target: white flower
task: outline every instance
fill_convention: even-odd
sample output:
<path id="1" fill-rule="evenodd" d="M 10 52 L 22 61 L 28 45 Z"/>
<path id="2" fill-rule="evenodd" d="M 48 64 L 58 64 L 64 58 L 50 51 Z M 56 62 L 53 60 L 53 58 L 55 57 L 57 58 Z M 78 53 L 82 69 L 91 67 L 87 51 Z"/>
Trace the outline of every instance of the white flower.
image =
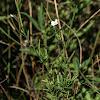
<path id="1" fill-rule="evenodd" d="M 11 17 L 15 17 L 11 14 L 10 15 Z"/>
<path id="2" fill-rule="evenodd" d="M 51 25 L 54 26 L 58 24 L 58 20 L 56 18 L 55 21 L 51 21 Z"/>

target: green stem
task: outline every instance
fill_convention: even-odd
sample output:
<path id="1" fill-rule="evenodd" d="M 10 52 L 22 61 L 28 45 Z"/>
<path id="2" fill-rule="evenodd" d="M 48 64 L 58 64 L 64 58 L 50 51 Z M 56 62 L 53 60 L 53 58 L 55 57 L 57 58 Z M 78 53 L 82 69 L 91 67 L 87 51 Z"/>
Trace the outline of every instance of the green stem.
<path id="1" fill-rule="evenodd" d="M 95 40 L 93 49 L 90 56 L 90 61 L 91 61 L 94 54 L 97 43 L 100 35 L 100 28 L 98 32 Z"/>
<path id="2" fill-rule="evenodd" d="M 8 34 L 0 27 L 0 31 L 8 37 L 13 41 L 15 42 L 19 45 L 21 44 L 13 38 Z"/>
<path id="3" fill-rule="evenodd" d="M 18 13 L 21 25 L 22 28 L 23 26 L 23 25 L 20 12 L 18 5 L 16 0 L 15 1 L 15 2 Z"/>

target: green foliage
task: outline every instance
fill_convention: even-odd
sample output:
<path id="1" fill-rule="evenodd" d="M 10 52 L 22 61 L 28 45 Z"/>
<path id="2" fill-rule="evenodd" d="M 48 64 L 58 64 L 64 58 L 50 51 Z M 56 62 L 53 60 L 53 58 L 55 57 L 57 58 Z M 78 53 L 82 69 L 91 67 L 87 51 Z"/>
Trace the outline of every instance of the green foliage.
<path id="1" fill-rule="evenodd" d="M 20 13 L 26 15 L 35 27 L 36 29 L 40 31 L 40 28 L 38 24 L 33 18 L 29 16 L 30 15 L 24 12 L 22 12 Z"/>
<path id="2" fill-rule="evenodd" d="M 61 99 L 61 100 L 65 98 L 66 98 L 67 95 L 69 90 L 71 90 L 73 86 L 73 82 L 74 82 L 77 80 L 74 78 L 73 77 L 71 81 L 69 78 L 69 76 L 67 72 L 65 73 L 67 74 L 63 73 L 63 74 L 59 72 L 55 69 L 53 70 L 52 71 L 52 72 L 49 77 L 51 77 L 47 80 L 48 79 L 44 80 L 43 79 L 44 85 L 45 87 L 46 85 L 46 89 L 42 89 L 48 92 L 47 93 L 46 98 L 50 99 L 50 100 L 54 99 L 55 100 Z"/>
<path id="3" fill-rule="evenodd" d="M 61 23 L 62 28 L 60 30 L 58 25 L 54 26 L 51 25 L 51 21 L 56 19 L 55 10 L 50 4 L 47 10 L 46 5 L 47 1 L 39 3 L 38 1 L 32 1 L 30 0 L 32 4 L 35 8 L 32 9 L 34 15 L 31 18 L 27 11 L 28 11 L 27 6 L 28 8 L 27 0 L 19 0 L 19 3 L 15 0 L 15 4 L 17 9 L 15 13 L 12 18 L 8 11 L 12 10 L 9 7 L 7 14 L 3 14 L 5 9 L 3 6 L 5 2 L 1 3 L 2 10 L 0 14 L 0 23 L 2 23 L 0 27 L 0 33 L 2 33 L 1 40 L 7 42 L 11 45 L 5 49 L 2 45 L 0 63 L 2 67 L 0 69 L 0 83 L 1 81 L 1 76 L 4 76 L 3 72 L 9 76 L 6 85 L 4 83 L 4 88 L 8 91 L 9 97 L 13 100 L 27 100 L 32 93 L 33 98 L 37 100 L 74 100 L 100 100 L 100 92 L 98 84 L 100 84 L 100 79 L 98 74 L 99 72 L 97 68 L 98 67 L 94 68 L 95 78 L 91 73 L 88 69 L 91 63 L 91 59 L 93 58 L 97 44 L 100 34 L 100 29 L 94 28 L 96 25 L 96 19 L 94 18 L 92 19 L 77 33 L 78 28 L 91 16 L 86 13 L 87 7 L 91 7 L 91 4 L 95 1 L 91 0 L 67 0 L 63 2 L 59 0 L 58 5 L 57 4 L 60 19 L 67 23 L 70 28 Z M 91 45 L 87 47 L 89 47 L 94 44 L 91 55 L 86 48 L 83 51 L 87 52 L 87 55 L 81 55 L 84 59 L 81 64 L 79 60 L 80 56 L 79 49 L 79 44 L 77 39 L 72 31 L 76 32 L 76 33 L 81 42 L 82 46 L 85 45 Z M 96 39 L 90 44 L 84 43 L 91 38 L 86 36 L 92 28 L 98 32 L 96 35 Z M 18 87 L 22 87 L 24 90 L 19 89 L 17 92 L 13 88 L 14 93 L 10 92 L 9 86 L 15 84 L 15 82 Z M 34 27 L 32 29 L 32 35 L 31 37 L 29 26 L 30 21 Z M 23 73 L 24 71 L 23 66 L 23 62 L 25 67 L 25 75 L 27 75 L 28 81 Z M 3 98 L 4 94 L 0 92 L 0 98 L 6 99 L 5 97 Z M 62 41 L 61 34 L 61 30 L 64 37 L 64 41 Z M 27 90 L 28 95 L 25 94 L 24 91 Z M 68 54 L 68 59 L 66 56 L 66 50 Z M 14 41 L 17 45 L 12 45 Z M 87 71 L 84 75 L 83 73 L 86 69 Z M 26 41 L 28 42 L 25 46 L 24 43 Z M 15 28 L 12 29 L 11 30 L 10 26 Z M 10 1 L 6 4 L 9 5 Z M 32 42 L 30 39 L 32 36 Z M 92 14 L 91 11 L 88 12 Z M 93 34 L 91 33 L 92 36 L 95 32 Z"/>
<path id="4" fill-rule="evenodd" d="M 20 45 L 20 43 L 13 38 L 8 34 L 0 27 L 1 32 L 11 39 L 13 41 Z"/>
<path id="5" fill-rule="evenodd" d="M 81 68 L 83 68 L 87 66 L 88 66 L 89 62 L 90 64 L 90 59 L 88 59 L 84 61 L 83 62 L 81 66 Z"/>
<path id="6" fill-rule="evenodd" d="M 41 2 L 41 6 L 38 13 L 38 22 L 41 29 L 42 31 L 43 29 L 44 26 L 43 25 L 43 10 L 42 12 L 43 8 L 43 6 Z"/>
<path id="7" fill-rule="evenodd" d="M 8 15 L 10 16 L 0 16 L 0 21 L 3 20 L 8 19 L 12 16 Z"/>
<path id="8" fill-rule="evenodd" d="M 74 68 L 77 75 L 78 75 L 79 71 L 79 61 L 76 57 L 74 58 L 73 59 L 73 63 L 75 68 Z"/>

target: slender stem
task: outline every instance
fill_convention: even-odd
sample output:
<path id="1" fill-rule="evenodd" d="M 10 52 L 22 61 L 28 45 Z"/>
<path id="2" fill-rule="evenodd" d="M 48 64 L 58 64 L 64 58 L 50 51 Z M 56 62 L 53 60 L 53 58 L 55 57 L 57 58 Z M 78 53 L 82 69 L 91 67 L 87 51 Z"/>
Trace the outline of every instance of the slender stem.
<path id="1" fill-rule="evenodd" d="M 11 100 L 8 94 L 1 84 L 0 85 L 0 86 L 4 92 L 8 99 L 9 100 Z"/>
<path id="2" fill-rule="evenodd" d="M 57 4 L 56 0 L 54 0 L 55 7 L 56 11 L 56 15 L 58 20 L 59 29 L 61 29 L 61 27 L 61 26 L 58 13 Z M 64 39 L 63 35 L 62 30 L 61 31 L 61 36 L 63 44 L 64 44 Z M 68 54 L 66 48 L 65 51 L 66 57 L 68 60 Z"/>
<path id="3" fill-rule="evenodd" d="M 32 46 L 32 22 L 30 20 L 30 43 Z M 28 0 L 29 2 L 29 9 L 30 17 L 32 17 L 32 7 L 31 2 L 32 1 Z"/>
<path id="4" fill-rule="evenodd" d="M 100 28 L 98 32 L 95 40 L 93 49 L 90 56 L 90 61 L 91 61 L 95 51 L 95 49 L 97 45 L 98 40 L 100 35 Z"/>
<path id="5" fill-rule="evenodd" d="M 27 72 L 24 61 L 24 55 L 22 50 L 21 52 L 21 57 L 23 69 L 23 71 L 25 78 L 28 88 L 29 90 L 30 86 L 29 88 L 29 82 Z M 21 24 L 21 27 L 19 23 L 19 31 L 20 31 L 22 26 L 23 26 L 20 13 L 18 5 L 19 1 L 19 0 L 16 1 L 16 0 L 15 1 L 18 13 L 18 19 Z M 20 33 L 20 38 L 21 48 L 23 48 L 22 33 L 21 35 Z"/>
<path id="6" fill-rule="evenodd" d="M 19 19 L 20 19 L 21 27 L 23 27 L 23 25 L 20 12 L 17 1 L 15 0 L 15 3 L 17 8 Z"/>

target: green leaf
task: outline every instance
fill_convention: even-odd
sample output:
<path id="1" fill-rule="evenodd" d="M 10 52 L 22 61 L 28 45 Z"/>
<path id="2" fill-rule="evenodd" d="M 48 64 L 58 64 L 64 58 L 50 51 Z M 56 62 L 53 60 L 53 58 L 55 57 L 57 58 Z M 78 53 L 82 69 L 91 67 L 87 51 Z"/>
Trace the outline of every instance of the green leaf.
<path id="1" fill-rule="evenodd" d="M 67 62 L 71 62 L 70 61 L 72 58 L 75 52 L 74 50 L 73 52 L 70 57 L 69 57 Z"/>
<path id="2" fill-rule="evenodd" d="M 27 32 L 27 38 L 29 41 L 29 29 Z"/>
<path id="3" fill-rule="evenodd" d="M 90 59 L 85 60 L 82 64 L 81 67 L 81 68 L 85 67 L 86 65 L 87 67 L 90 62 Z"/>
<path id="4" fill-rule="evenodd" d="M 21 14 L 26 15 L 35 27 L 37 30 L 41 31 L 41 30 L 38 24 L 35 19 L 34 20 L 31 16 L 30 18 L 30 15 L 24 12 L 21 12 Z"/>
<path id="5" fill-rule="evenodd" d="M 8 34 L 0 27 L 1 32 L 11 39 L 13 41 L 20 45 L 20 43 L 13 38 Z"/>
<path id="6" fill-rule="evenodd" d="M 41 53 L 40 46 L 40 39 L 38 45 L 38 49 L 39 57 Z"/>
<path id="7" fill-rule="evenodd" d="M 84 94 L 85 92 L 85 96 L 86 100 L 91 100 L 91 95 L 90 97 L 91 94 L 85 89 L 87 88 L 83 88 L 82 90 Z"/>
<path id="8" fill-rule="evenodd" d="M 60 83 L 59 76 L 58 74 L 57 77 L 57 83 Z"/>
<path id="9" fill-rule="evenodd" d="M 93 20 L 91 20 L 87 26 L 83 31 L 83 33 L 87 32 L 93 25 L 95 21 Z"/>
<path id="10" fill-rule="evenodd" d="M 52 95 L 54 94 L 47 93 L 46 97 L 51 100 L 58 100 L 56 98 L 58 97 L 54 96 Z"/>
<path id="11" fill-rule="evenodd" d="M 22 29 L 23 27 L 22 18 L 21 17 L 20 10 L 18 6 L 17 0 L 15 0 L 15 2 L 18 13 L 21 25 Z"/>
<path id="12" fill-rule="evenodd" d="M 37 53 L 32 50 L 27 50 L 24 48 L 23 48 L 19 50 L 24 52 L 22 53 L 30 54 L 36 56 L 37 56 Z"/>
<path id="13" fill-rule="evenodd" d="M 43 6 L 41 2 L 41 6 L 39 10 L 38 17 L 38 22 L 41 29 L 42 31 L 43 29 L 43 14 L 42 9 L 43 11 Z"/>
<path id="14" fill-rule="evenodd" d="M 50 53 L 55 47 L 55 45 L 50 45 L 48 48 Z"/>
<path id="15" fill-rule="evenodd" d="M 22 0 L 19 0 L 19 9 L 21 9 L 22 5 Z"/>
<path id="16" fill-rule="evenodd" d="M 12 16 L 8 15 L 10 16 L 0 16 L 0 21 L 3 20 L 8 19 Z"/>
<path id="17" fill-rule="evenodd" d="M 93 78 L 88 80 L 91 80 L 97 83 L 100 83 L 100 78 Z"/>
<path id="18" fill-rule="evenodd" d="M 73 62 L 76 74 L 80 73 L 79 72 L 79 61 L 75 56 L 73 59 Z"/>

